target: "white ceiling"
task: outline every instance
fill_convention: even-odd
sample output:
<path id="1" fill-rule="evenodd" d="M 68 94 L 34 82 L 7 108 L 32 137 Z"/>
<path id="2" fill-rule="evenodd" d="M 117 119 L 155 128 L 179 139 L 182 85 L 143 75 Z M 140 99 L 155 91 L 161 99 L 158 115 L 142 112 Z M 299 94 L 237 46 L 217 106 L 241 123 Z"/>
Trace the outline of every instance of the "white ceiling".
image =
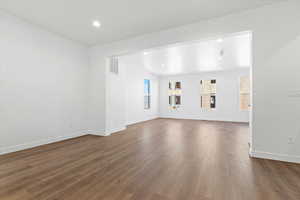
<path id="1" fill-rule="evenodd" d="M 210 39 L 197 42 L 180 44 L 145 51 L 129 55 L 120 56 L 120 66 L 124 66 L 128 67 L 135 65 L 143 67 L 152 73 L 160 76 L 167 75 L 172 75 L 187 74 L 211 71 L 220 71 L 244 68 L 250 68 L 251 64 L 251 33 L 242 33 L 220 38 Z"/>
<path id="2" fill-rule="evenodd" d="M 124 39 L 151 32 L 154 32 L 173 27 L 195 22 L 204 19 L 216 17 L 243 10 L 249 9 L 276 2 L 282 0 L 149 0 L 55 0 L 0 0 L 0 9 L 24 19 L 30 22 L 41 26 L 49 30 L 60 34 L 71 39 L 90 45 L 101 44 Z M 101 20 L 102 26 L 99 30 L 91 26 L 94 19 Z"/>

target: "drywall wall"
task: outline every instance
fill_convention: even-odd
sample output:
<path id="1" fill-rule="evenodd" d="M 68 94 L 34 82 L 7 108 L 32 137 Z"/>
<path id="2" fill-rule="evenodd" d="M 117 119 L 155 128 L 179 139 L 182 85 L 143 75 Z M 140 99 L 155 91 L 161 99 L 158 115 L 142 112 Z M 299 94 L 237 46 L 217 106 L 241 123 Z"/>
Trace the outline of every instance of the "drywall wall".
<path id="1" fill-rule="evenodd" d="M 207 120 L 242 122 L 249 122 L 249 111 L 241 111 L 239 105 L 239 78 L 242 76 L 249 76 L 250 69 L 236 69 L 234 70 L 229 70 L 225 71 L 201 73 L 197 75 L 184 75 L 163 77 L 160 81 L 160 116 L 166 118 L 190 119 Z M 212 110 L 205 110 L 200 108 L 200 80 L 211 80 L 215 78 L 217 82 L 216 109 Z M 172 109 L 169 107 L 168 96 L 168 85 L 169 81 L 180 81 L 182 89 L 181 104 L 178 109 Z"/>
<path id="2" fill-rule="evenodd" d="M 300 105 L 299 101 L 300 79 L 298 78 L 300 61 L 297 55 L 300 49 L 300 26 L 298 26 L 300 17 L 300 2 L 297 0 L 290 0 L 255 9 L 226 16 L 164 31 L 158 32 L 131 39 L 100 46 L 96 46 L 91 49 L 91 54 L 93 62 L 91 67 L 98 72 L 106 68 L 105 60 L 107 56 L 133 52 L 155 47 L 174 43 L 213 37 L 249 30 L 253 32 L 253 67 L 251 72 L 253 76 L 253 112 L 250 118 L 250 123 L 252 131 L 252 142 L 251 153 L 253 156 L 300 162 L 300 127 L 297 121 L 300 117 Z M 102 124 L 113 119 L 105 118 L 105 114 L 94 114 L 106 106 L 105 87 L 91 86 L 94 99 L 98 101 L 93 105 L 96 109 L 91 108 L 94 123 Z M 93 76 L 92 83 L 104 85 L 103 72 Z M 101 127 L 105 129 L 105 125 Z"/>
<path id="3" fill-rule="evenodd" d="M 104 131 L 93 131 L 94 134 L 106 136 L 119 131 L 126 129 L 126 126 L 132 124 L 156 118 L 158 117 L 158 109 L 159 83 L 158 78 L 150 73 L 143 67 L 143 63 L 140 54 L 132 54 L 130 55 L 122 56 L 118 57 L 118 72 L 117 74 L 110 71 L 108 67 L 106 69 L 106 103 L 105 107 L 106 111 L 106 118 L 111 119 L 106 121 Z M 149 79 L 151 82 L 151 107 L 148 111 L 144 109 L 144 79 Z M 110 65 L 111 60 L 108 57 L 105 64 Z"/>
<path id="4" fill-rule="evenodd" d="M 104 135 L 109 135 L 112 133 L 120 131 L 125 129 L 126 127 L 126 97 L 125 74 L 125 70 L 126 70 L 124 66 L 118 66 L 118 74 L 110 72 L 109 68 L 107 68 L 106 84 L 107 90 L 106 89 L 107 106 L 106 104 L 107 115 L 106 117 L 111 119 L 113 120 L 107 121 L 106 122 L 106 131 L 105 129 Z M 107 60 L 108 64 L 110 64 L 111 60 Z"/>
<path id="5" fill-rule="evenodd" d="M 152 119 L 157 118 L 159 113 L 159 81 L 158 77 L 150 73 L 145 69 L 143 61 L 143 55 L 139 54 L 133 54 L 119 57 L 119 62 L 120 66 L 125 72 L 125 76 L 123 84 L 125 88 L 126 94 L 126 107 L 125 105 L 126 113 L 126 125 L 132 124 Z M 144 79 L 150 80 L 150 84 L 151 104 L 150 109 L 144 109 Z"/>
<path id="6" fill-rule="evenodd" d="M 108 98 L 109 100 L 109 93 L 107 81 L 109 81 L 109 72 L 108 70 L 109 60 L 104 52 L 98 51 L 96 52 L 91 49 L 89 49 L 90 60 L 90 64 L 88 86 L 89 97 L 88 100 L 88 114 L 87 118 L 88 124 L 88 131 L 93 134 L 100 135 L 105 135 L 106 129 L 106 121 L 107 123 L 106 117 L 109 113 L 106 104 Z"/>
<path id="7" fill-rule="evenodd" d="M 87 130 L 88 72 L 89 59 L 88 54 L 88 48 L 74 42 L 65 39 L 4 13 L 0 13 L 0 119 L 1 123 L 0 130 L 0 154 L 23 149 L 84 134 Z"/>

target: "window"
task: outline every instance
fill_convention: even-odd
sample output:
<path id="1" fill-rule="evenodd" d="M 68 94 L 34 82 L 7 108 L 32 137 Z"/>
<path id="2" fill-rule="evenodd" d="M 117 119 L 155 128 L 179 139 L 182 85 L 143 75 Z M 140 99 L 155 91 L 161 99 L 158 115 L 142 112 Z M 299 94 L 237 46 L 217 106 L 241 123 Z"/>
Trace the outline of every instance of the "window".
<path id="1" fill-rule="evenodd" d="M 181 96 L 175 96 L 175 105 L 181 105 Z"/>
<path id="2" fill-rule="evenodd" d="M 249 76 L 242 76 L 244 77 L 240 77 L 240 110 L 243 111 L 249 111 L 250 107 L 250 80 Z"/>
<path id="3" fill-rule="evenodd" d="M 201 80 L 200 83 L 200 91 L 201 95 L 200 98 L 200 102 L 201 108 L 208 110 L 215 109 L 216 107 L 216 80 Z"/>
<path id="4" fill-rule="evenodd" d="M 150 107 L 151 100 L 150 89 L 150 80 L 145 79 L 144 82 L 144 109 L 150 109 L 151 105 Z"/>
<path id="5" fill-rule="evenodd" d="M 179 107 L 181 104 L 181 82 L 174 82 L 170 81 L 169 84 L 169 106 L 174 109 Z"/>

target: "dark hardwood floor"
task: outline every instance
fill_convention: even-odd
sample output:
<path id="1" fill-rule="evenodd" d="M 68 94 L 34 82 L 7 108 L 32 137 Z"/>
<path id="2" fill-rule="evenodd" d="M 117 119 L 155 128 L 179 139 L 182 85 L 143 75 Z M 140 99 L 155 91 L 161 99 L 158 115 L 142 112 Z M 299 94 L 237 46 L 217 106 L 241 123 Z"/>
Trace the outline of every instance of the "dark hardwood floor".
<path id="1" fill-rule="evenodd" d="M 248 154 L 248 124 L 184 120 L 158 119 L 130 126 L 127 130 L 109 137 L 86 136 L 10 154 L 0 156 L 0 200 L 7 200 L 143 200 L 300 200 L 300 165 L 260 159 L 249 159 Z"/>

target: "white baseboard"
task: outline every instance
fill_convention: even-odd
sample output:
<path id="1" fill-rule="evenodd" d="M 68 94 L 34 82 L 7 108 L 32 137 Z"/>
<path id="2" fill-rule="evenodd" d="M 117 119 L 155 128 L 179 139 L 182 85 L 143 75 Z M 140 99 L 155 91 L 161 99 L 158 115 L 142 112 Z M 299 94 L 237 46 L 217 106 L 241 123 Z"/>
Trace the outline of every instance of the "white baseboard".
<path id="1" fill-rule="evenodd" d="M 132 120 L 128 122 L 127 121 L 127 125 L 131 125 L 143 122 L 156 119 L 160 117 L 158 116 L 152 116 L 154 117 L 150 117 L 146 119 Z"/>
<path id="2" fill-rule="evenodd" d="M 283 154 L 277 154 L 266 152 L 257 151 L 253 151 L 250 149 L 249 153 L 250 157 L 256 158 L 267 159 L 279 161 L 295 163 L 299 163 L 300 165 L 300 156 L 289 155 Z"/>
<path id="3" fill-rule="evenodd" d="M 108 136 L 114 133 L 122 131 L 126 129 L 126 127 L 116 127 L 118 128 L 114 128 L 107 130 L 102 130 L 98 131 L 90 130 L 86 131 L 89 132 L 87 133 L 91 135 L 102 136 Z"/>
<path id="4" fill-rule="evenodd" d="M 117 128 L 113 128 L 105 131 L 105 134 L 102 136 L 108 136 L 114 133 L 124 131 L 122 130 L 126 130 L 126 127 L 115 127 Z"/>
<path id="5" fill-rule="evenodd" d="M 93 130 L 89 130 L 86 132 L 90 135 L 103 136 L 107 136 L 105 132 L 105 130 L 96 130 L 98 131 Z"/>
<path id="6" fill-rule="evenodd" d="M 158 117 L 160 118 L 173 119 L 178 119 L 191 120 L 195 120 L 210 121 L 228 122 L 232 122 L 245 123 L 249 123 L 249 120 L 240 120 L 224 119 L 216 119 L 202 118 L 188 117 L 186 116 L 182 117 L 178 117 L 166 115 Z"/>
<path id="7" fill-rule="evenodd" d="M 87 132 L 86 131 L 82 131 L 77 133 L 69 135 L 60 136 L 48 138 L 37 141 L 11 146 L 5 147 L 1 147 L 0 150 L 0 155 L 6 154 L 14 152 L 23 150 L 28 149 L 39 146 L 56 142 L 62 141 L 68 139 L 79 137 L 87 134 Z"/>

